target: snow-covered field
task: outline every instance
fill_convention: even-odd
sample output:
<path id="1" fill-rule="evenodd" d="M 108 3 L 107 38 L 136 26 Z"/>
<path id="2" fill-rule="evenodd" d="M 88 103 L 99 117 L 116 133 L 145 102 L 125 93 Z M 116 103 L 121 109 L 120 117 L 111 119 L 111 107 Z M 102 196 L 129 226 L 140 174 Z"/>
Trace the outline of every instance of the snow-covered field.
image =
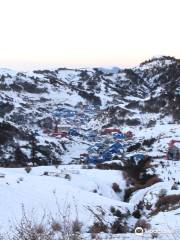
<path id="1" fill-rule="evenodd" d="M 115 182 L 119 183 L 122 189 L 125 187 L 125 183 L 122 177 L 122 172 L 92 169 L 82 169 L 81 166 L 71 165 L 62 165 L 57 168 L 53 167 L 34 167 L 30 173 L 26 173 L 25 169 L 10 169 L 0 168 L 0 172 L 5 174 L 5 178 L 0 178 L 0 226 L 2 230 L 7 229 L 9 224 L 9 220 L 20 220 L 22 213 L 22 204 L 27 212 L 35 211 L 35 214 L 40 217 L 45 212 L 55 215 L 57 211 L 57 207 L 59 206 L 63 212 L 68 204 L 70 204 L 72 209 L 72 217 L 76 218 L 74 208 L 77 207 L 79 219 L 87 227 L 93 223 L 93 218 L 86 208 L 88 206 L 93 207 L 100 206 L 105 210 L 109 211 L 111 206 L 115 206 L 123 211 L 127 209 L 132 210 L 134 204 L 128 204 L 121 201 L 121 196 L 115 193 L 112 188 L 112 184 Z M 70 174 L 71 180 L 65 179 L 65 174 Z M 45 176 L 43 172 L 50 172 L 52 176 Z"/>
<path id="2" fill-rule="evenodd" d="M 156 170 L 159 175 L 163 180 L 163 182 L 157 183 L 150 187 L 135 192 L 128 203 L 123 202 L 120 195 L 116 193 L 112 190 L 112 183 L 119 183 L 122 190 L 126 187 L 121 171 L 109 170 L 84 169 L 79 165 L 62 165 L 57 168 L 55 166 L 39 167 L 34 167 L 29 174 L 22 168 L 10 169 L 0 168 L 0 173 L 6 174 L 4 178 L 0 178 L 0 229 L 4 231 L 8 230 L 9 226 L 15 222 L 20 220 L 22 216 L 22 205 L 29 216 L 33 213 L 33 217 L 41 219 L 43 214 L 49 214 L 56 215 L 58 207 L 62 212 L 66 212 L 66 208 L 70 203 L 71 207 L 71 217 L 76 219 L 76 211 L 77 209 L 79 219 L 83 224 L 83 231 L 86 232 L 88 228 L 93 224 L 94 217 L 87 209 L 88 206 L 95 210 L 97 206 L 102 207 L 107 214 L 112 206 L 116 207 L 124 212 L 128 209 L 132 212 L 135 206 L 142 198 L 146 202 L 155 203 L 157 199 L 158 194 L 161 189 L 166 189 L 168 195 L 173 194 L 180 194 L 180 186 L 178 190 L 171 190 L 174 181 L 180 181 L 180 162 L 165 161 L 165 169 L 159 164 Z M 151 232 L 155 231 L 159 231 L 159 239 L 174 239 L 171 233 L 179 234 L 180 221 L 180 213 L 179 208 L 168 212 L 161 212 L 154 216 L 149 217 L 147 212 L 145 213 L 151 224 Z M 143 238 L 134 234 L 121 234 L 117 235 L 105 234 L 100 234 L 103 239 L 142 239 L 151 238 L 150 230 L 145 233 Z M 90 239 L 90 235 L 83 233 L 84 239 Z M 65 174 L 70 174 L 70 180 L 65 179 Z M 154 160 L 154 164 L 158 164 L 160 160 Z M 45 172 L 49 172 L 51 176 L 44 175 Z M 108 221 L 112 220 L 109 215 Z M 132 223 L 136 221 L 131 218 Z"/>

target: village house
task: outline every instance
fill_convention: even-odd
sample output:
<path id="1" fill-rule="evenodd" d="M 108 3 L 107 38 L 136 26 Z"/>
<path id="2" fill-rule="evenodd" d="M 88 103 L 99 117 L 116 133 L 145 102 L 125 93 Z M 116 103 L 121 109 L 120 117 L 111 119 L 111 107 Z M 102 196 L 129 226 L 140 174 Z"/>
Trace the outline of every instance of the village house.
<path id="1" fill-rule="evenodd" d="M 119 129 L 115 128 L 106 128 L 101 131 L 101 135 L 105 135 L 115 133 L 121 133 L 121 131 Z"/>

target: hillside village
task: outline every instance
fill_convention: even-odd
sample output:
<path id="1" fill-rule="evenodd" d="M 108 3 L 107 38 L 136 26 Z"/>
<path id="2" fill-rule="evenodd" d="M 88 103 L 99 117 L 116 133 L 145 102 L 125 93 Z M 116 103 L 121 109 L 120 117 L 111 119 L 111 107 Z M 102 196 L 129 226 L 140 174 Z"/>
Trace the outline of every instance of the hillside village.
<path id="1" fill-rule="evenodd" d="M 143 237 L 134 234 L 136 227 L 142 227 L 147 237 L 159 239 L 178 239 L 179 235 L 180 172 L 180 80 L 180 60 L 165 56 L 160 58 L 154 58 L 132 69 L 120 69 L 104 70 L 96 68 L 92 69 L 71 69 L 39 70 L 25 73 L 4 69 L 0 69 L 0 212 L 0 234 L 8 230 L 9 222 L 13 215 L 19 222 L 22 216 L 22 203 L 28 214 L 35 208 L 37 220 L 41 218 L 45 208 L 47 214 L 54 215 L 59 207 L 62 212 L 70 208 L 69 218 L 73 221 L 77 219 L 77 209 L 79 225 L 77 232 L 85 239 L 141 239 Z M 153 229 L 168 231 L 169 227 L 173 230 L 173 234 L 153 234 Z M 6 203 L 2 200 L 6 199 Z"/>

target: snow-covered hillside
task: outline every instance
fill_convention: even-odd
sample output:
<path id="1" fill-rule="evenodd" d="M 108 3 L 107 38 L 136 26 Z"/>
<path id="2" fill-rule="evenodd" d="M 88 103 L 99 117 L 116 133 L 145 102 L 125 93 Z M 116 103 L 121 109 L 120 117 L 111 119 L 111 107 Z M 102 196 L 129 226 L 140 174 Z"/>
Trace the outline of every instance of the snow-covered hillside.
<path id="1" fill-rule="evenodd" d="M 44 213 L 55 216 L 60 208 L 61 212 L 65 212 L 68 205 L 71 210 L 70 218 L 74 219 L 78 217 L 82 225 L 81 233 L 84 239 L 91 239 L 93 233 L 107 239 L 122 239 L 126 237 L 130 239 L 143 239 L 133 233 L 136 227 L 142 227 L 148 237 L 156 237 L 152 230 L 159 229 L 158 239 L 178 239 L 180 194 L 179 189 L 180 182 L 179 171 L 180 150 L 179 146 L 180 136 L 180 60 L 164 56 L 147 61 L 132 69 L 121 69 L 117 68 L 109 69 L 101 68 L 73 69 L 61 68 L 53 70 L 38 70 L 31 72 L 18 72 L 7 69 L 0 69 L 0 192 L 0 232 L 7 231 L 13 220 L 20 221 L 22 213 L 22 207 L 30 214 L 34 211 L 33 215 L 39 220 Z M 163 234 L 170 229 L 174 232 L 168 235 Z"/>

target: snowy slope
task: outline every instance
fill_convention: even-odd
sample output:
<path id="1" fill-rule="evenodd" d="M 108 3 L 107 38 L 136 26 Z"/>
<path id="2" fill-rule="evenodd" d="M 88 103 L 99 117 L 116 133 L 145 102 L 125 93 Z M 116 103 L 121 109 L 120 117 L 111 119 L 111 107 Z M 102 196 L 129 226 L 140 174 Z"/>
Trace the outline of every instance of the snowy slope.
<path id="1" fill-rule="evenodd" d="M 20 220 L 22 213 L 22 203 L 28 212 L 35 210 L 35 214 L 39 217 L 45 212 L 55 215 L 57 209 L 56 200 L 63 213 L 67 203 L 71 205 L 72 211 L 72 218 L 75 218 L 75 211 L 73 214 L 73 210 L 77 205 L 78 214 L 85 227 L 89 227 L 93 222 L 93 216 L 87 211 L 86 207 L 89 206 L 93 208 L 100 206 L 108 212 L 111 206 L 115 206 L 123 212 L 126 212 L 127 209 L 132 210 L 133 205 L 128 204 L 121 201 L 119 196 L 112 191 L 112 182 L 121 182 L 121 187 L 124 187 L 122 177 L 120 172 L 114 171 L 109 175 L 108 171 L 94 170 L 85 170 L 78 166 L 69 166 L 61 166 L 57 169 L 54 167 L 40 167 L 34 168 L 28 175 L 24 169 L 7 169 L 1 168 L 0 172 L 5 174 L 5 178 L 0 179 L 0 203 L 1 201 L 0 209 L 1 213 L 0 218 L 1 228 L 5 230 L 9 225 L 9 220 Z M 71 175 L 71 179 L 70 181 L 64 178 L 62 173 L 60 177 L 52 176 L 45 176 L 43 175 L 46 171 L 56 174 L 62 171 Z M 97 188 L 97 193 L 92 192 Z"/>

